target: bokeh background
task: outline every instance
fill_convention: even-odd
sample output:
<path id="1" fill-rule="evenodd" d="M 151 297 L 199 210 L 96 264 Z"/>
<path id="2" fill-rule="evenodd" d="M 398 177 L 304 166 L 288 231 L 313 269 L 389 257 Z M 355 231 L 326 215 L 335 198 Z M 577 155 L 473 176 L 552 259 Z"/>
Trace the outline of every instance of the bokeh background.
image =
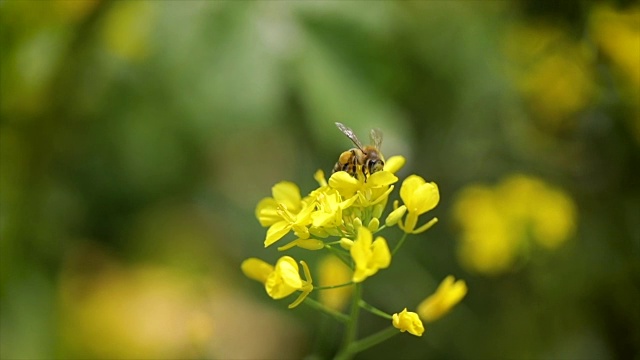
<path id="1" fill-rule="evenodd" d="M 640 9 L 634 2 L 462 1 L 341 2 L 335 1 L 5 1 L 0 1 L 0 115 L 0 358 L 196 358 L 245 359 L 331 357 L 339 344 L 339 326 L 304 306 L 287 311 L 288 300 L 271 301 L 260 285 L 242 276 L 239 266 L 244 258 L 256 256 L 272 262 L 280 256 L 275 249 L 263 249 L 264 230 L 254 217 L 255 206 L 279 180 L 296 181 L 304 194 L 316 186 L 312 176 L 318 167 L 329 173 L 339 153 L 352 145 L 334 126 L 335 120 L 349 125 L 365 140 L 370 127 L 383 129 L 385 156 L 403 155 L 408 159 L 400 178 L 414 172 L 440 185 L 441 203 L 432 213 L 441 220 L 431 231 L 410 239 L 389 268 L 367 282 L 365 298 L 388 313 L 414 307 L 449 273 L 467 281 L 470 293 L 449 316 L 429 326 L 421 339 L 403 333 L 363 354 L 359 358 L 491 358 L 640 359 Z M 389 324 L 366 315 L 360 333 L 368 334 Z M 314 268 L 316 255 L 302 252 Z"/>

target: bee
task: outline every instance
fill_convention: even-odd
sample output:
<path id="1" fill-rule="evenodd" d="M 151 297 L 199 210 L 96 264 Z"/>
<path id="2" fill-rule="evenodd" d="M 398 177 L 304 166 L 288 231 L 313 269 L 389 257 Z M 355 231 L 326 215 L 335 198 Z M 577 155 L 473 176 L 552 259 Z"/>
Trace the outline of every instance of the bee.
<path id="1" fill-rule="evenodd" d="M 378 129 L 372 129 L 370 135 L 371 145 L 363 146 L 355 134 L 352 129 L 339 122 L 335 122 L 338 129 L 352 141 L 356 147 L 341 153 L 338 160 L 334 166 L 333 173 L 340 171 L 345 171 L 354 177 L 357 177 L 359 172 L 364 176 L 365 181 L 368 176 L 376 172 L 383 170 L 384 166 L 384 160 L 380 150 L 382 139 L 382 132 Z"/>

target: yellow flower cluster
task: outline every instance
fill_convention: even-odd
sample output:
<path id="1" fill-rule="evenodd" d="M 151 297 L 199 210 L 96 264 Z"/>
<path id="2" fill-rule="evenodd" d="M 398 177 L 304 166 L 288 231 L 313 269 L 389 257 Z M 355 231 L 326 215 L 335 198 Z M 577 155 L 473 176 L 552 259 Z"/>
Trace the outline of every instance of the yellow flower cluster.
<path id="1" fill-rule="evenodd" d="M 554 249 L 570 238 L 575 230 L 576 218 L 576 208 L 570 197 L 560 190 L 553 188 L 537 178 L 523 175 L 512 175 L 494 187 L 475 185 L 467 187 L 459 194 L 454 207 L 454 216 L 461 229 L 461 241 L 459 247 L 459 258 L 467 268 L 486 274 L 497 274 L 510 269 L 518 258 L 529 246 L 532 240 L 545 248 Z"/>
<path id="2" fill-rule="evenodd" d="M 419 234 L 427 230 L 437 222 L 436 217 L 422 223 L 419 218 L 436 207 L 440 199 L 437 185 L 416 175 L 411 175 L 404 180 L 400 189 L 400 201 L 395 201 L 392 210 L 387 216 L 382 217 L 390 196 L 398 179 L 395 174 L 405 163 L 404 157 L 396 156 L 388 159 L 383 170 L 366 176 L 353 176 L 343 171 L 336 172 L 327 180 L 321 170 L 317 171 L 314 177 L 319 186 L 303 197 L 296 183 L 283 181 L 272 187 L 272 196 L 262 199 L 256 207 L 255 215 L 262 226 L 267 228 L 263 246 L 269 247 L 291 234 L 294 238 L 277 248 L 280 252 L 296 247 L 311 250 L 328 250 L 332 255 L 321 262 L 320 286 L 313 287 L 310 268 L 302 260 L 303 278 L 296 260 L 289 256 L 281 256 L 274 266 L 257 258 L 250 258 L 244 261 L 241 267 L 246 276 L 262 283 L 268 295 L 277 300 L 298 292 L 298 297 L 288 308 L 293 308 L 304 301 L 344 321 L 347 316 L 338 312 L 343 308 L 348 298 L 353 296 L 354 300 L 349 321 L 357 321 L 357 308 L 361 307 L 373 313 L 391 320 L 393 327 L 420 337 L 424 331 L 422 320 L 432 321 L 444 314 L 466 294 L 466 285 L 462 284 L 464 291 L 458 286 L 452 296 L 450 286 L 440 290 L 426 300 L 429 304 L 421 304 L 417 313 L 405 310 L 391 316 L 359 300 L 360 291 L 355 291 L 365 280 L 390 266 L 394 254 L 409 234 Z M 385 237 L 376 235 L 382 230 L 397 225 L 405 234 L 396 244 L 392 252 Z M 326 290 L 332 296 L 320 296 L 321 303 L 307 297 L 313 290 Z"/>
<path id="3" fill-rule="evenodd" d="M 606 3 L 594 5 L 589 17 L 589 33 L 592 34 L 593 41 L 605 60 L 612 65 L 621 94 L 633 110 L 628 122 L 636 141 L 640 143 L 640 45 L 640 6 L 636 5 L 617 9 Z"/>
<path id="4" fill-rule="evenodd" d="M 565 130 L 574 126 L 576 115 L 594 101 L 596 94 L 596 86 L 593 69 L 594 65 L 593 55 L 587 44 L 570 38 L 569 32 L 559 27 L 536 22 L 531 24 L 519 24 L 505 34 L 504 49 L 509 60 L 509 75 L 527 103 L 528 107 L 538 123 L 547 130 L 553 132 Z"/>

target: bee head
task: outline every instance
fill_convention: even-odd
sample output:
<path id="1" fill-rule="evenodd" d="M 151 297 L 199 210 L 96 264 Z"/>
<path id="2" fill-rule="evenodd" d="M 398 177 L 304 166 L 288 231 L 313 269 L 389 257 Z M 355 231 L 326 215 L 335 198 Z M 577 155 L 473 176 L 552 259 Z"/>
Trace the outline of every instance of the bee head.
<path id="1" fill-rule="evenodd" d="M 369 174 L 372 174 L 379 171 L 382 171 L 384 167 L 384 161 L 381 159 L 378 158 L 374 159 L 368 159 L 366 165 L 367 171 L 368 169 Z"/>

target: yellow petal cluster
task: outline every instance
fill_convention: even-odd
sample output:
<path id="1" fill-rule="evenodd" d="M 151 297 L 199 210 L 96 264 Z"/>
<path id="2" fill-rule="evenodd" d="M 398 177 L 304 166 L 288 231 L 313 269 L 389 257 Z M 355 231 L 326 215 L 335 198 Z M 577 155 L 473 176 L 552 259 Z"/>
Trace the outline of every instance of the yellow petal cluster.
<path id="1" fill-rule="evenodd" d="M 420 318 L 427 322 L 432 322 L 447 314 L 450 310 L 463 299 L 467 292 L 467 288 L 466 283 L 462 280 L 456 281 L 452 275 L 448 275 L 441 283 L 434 294 L 430 296 L 420 303 L 417 309 Z"/>
<path id="2" fill-rule="evenodd" d="M 343 171 L 333 173 L 328 182 L 320 169 L 313 175 L 320 186 L 303 198 L 297 184 L 283 180 L 272 188 L 272 196 L 261 200 L 256 207 L 256 216 L 262 226 L 268 227 L 264 241 L 265 247 L 269 247 L 292 231 L 299 241 L 280 248 L 284 250 L 294 246 L 313 249 L 320 249 L 319 240 L 305 241 L 311 237 L 324 238 L 331 236 L 355 235 L 359 227 L 364 223 L 371 231 L 378 231 L 380 224 L 380 220 L 390 194 L 395 186 L 391 185 L 399 179 L 390 171 L 379 171 L 367 177 L 354 177 Z M 390 164 L 392 170 L 397 171 L 404 162 L 404 158 L 396 156 Z"/>
<path id="3" fill-rule="evenodd" d="M 392 317 L 392 323 L 394 327 L 399 329 L 402 333 L 406 331 L 416 336 L 421 336 L 425 330 L 421 320 L 417 313 L 413 312 L 408 312 L 406 308 L 402 312 L 393 314 Z"/>

